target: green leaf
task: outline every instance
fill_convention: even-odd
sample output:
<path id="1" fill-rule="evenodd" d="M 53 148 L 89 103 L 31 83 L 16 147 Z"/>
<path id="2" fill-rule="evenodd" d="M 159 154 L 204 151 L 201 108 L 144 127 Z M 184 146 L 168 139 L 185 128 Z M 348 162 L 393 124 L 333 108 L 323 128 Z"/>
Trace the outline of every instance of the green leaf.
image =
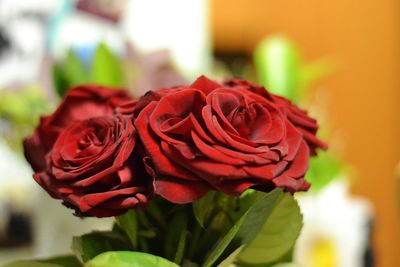
<path id="1" fill-rule="evenodd" d="M 3 265 L 3 267 L 64 267 L 61 265 L 48 263 L 37 261 L 19 261 L 15 262 Z"/>
<path id="2" fill-rule="evenodd" d="M 310 166 L 305 178 L 312 185 L 311 189 L 314 191 L 318 191 L 322 189 L 338 177 L 342 169 L 342 164 L 339 159 L 335 158 L 330 152 L 319 151 L 318 157 L 311 158 L 310 162 Z"/>
<path id="3" fill-rule="evenodd" d="M 82 264 L 73 256 L 58 256 L 60 257 L 55 257 L 50 259 L 42 260 L 29 261 L 27 260 L 18 261 L 4 265 L 2 266 L 5 267 L 82 267 Z"/>
<path id="4" fill-rule="evenodd" d="M 69 256 L 60 256 L 44 260 L 42 262 L 54 264 L 57 264 L 61 266 L 70 267 L 81 267 L 82 265 L 75 256 L 71 255 L 67 255 Z"/>
<path id="5" fill-rule="evenodd" d="M 75 52 L 71 49 L 68 52 L 68 53 L 63 66 L 64 66 L 65 75 L 67 79 L 70 86 L 75 86 L 83 83 L 88 82 L 89 79 L 87 71 L 78 57 Z"/>
<path id="6" fill-rule="evenodd" d="M 193 211 L 194 214 L 196 219 L 200 225 L 204 228 L 205 226 L 205 222 L 206 222 L 213 211 L 215 206 L 215 200 L 217 192 L 214 191 L 210 191 L 210 192 L 206 194 L 206 196 L 192 203 Z"/>
<path id="7" fill-rule="evenodd" d="M 120 87 L 124 86 L 124 79 L 123 74 L 122 65 L 120 61 L 109 49 L 105 44 L 100 44 L 95 52 L 94 59 L 92 64 L 91 81 L 97 84 L 105 86 Z"/>
<path id="8" fill-rule="evenodd" d="M 297 100 L 299 93 L 298 91 L 301 77 L 300 66 L 301 62 L 300 53 L 293 43 L 285 38 L 279 36 L 275 36 L 266 39 L 259 43 L 256 48 L 254 54 L 254 61 L 257 73 L 261 84 L 267 87 L 273 93 L 283 96 L 292 100 Z"/>
<path id="9" fill-rule="evenodd" d="M 138 246 L 138 222 L 136 210 L 131 209 L 131 210 L 120 216 L 116 217 L 116 221 L 119 226 L 127 235 L 129 239 L 134 250 L 136 250 Z"/>
<path id="10" fill-rule="evenodd" d="M 211 251 L 204 263 L 203 267 L 208 267 L 213 265 L 219 258 L 231 242 L 235 239 L 239 246 L 247 244 L 254 239 L 270 215 L 272 211 L 278 200 L 282 194 L 282 190 L 276 189 L 268 194 L 263 194 L 259 196 L 261 196 L 244 214 L 233 226 L 229 231 L 215 246 Z"/>
<path id="11" fill-rule="evenodd" d="M 198 264 L 185 259 L 182 265 L 182 267 L 200 267 L 200 265 Z"/>
<path id="12" fill-rule="evenodd" d="M 178 264 L 180 264 L 182 260 L 184 255 L 185 247 L 187 236 L 187 225 L 188 219 L 186 209 L 181 209 L 175 213 L 171 220 L 168 224 L 165 240 L 164 249 L 166 258 L 173 261 Z"/>
<path id="13" fill-rule="evenodd" d="M 237 257 L 244 247 L 245 246 L 242 246 L 238 248 L 226 258 L 216 267 L 228 267 L 232 266 L 232 265 L 237 259 Z"/>
<path id="14" fill-rule="evenodd" d="M 167 226 L 167 224 L 165 220 L 165 210 L 163 213 L 163 211 L 160 207 L 158 202 L 154 199 L 153 201 L 148 202 L 148 204 L 145 210 L 148 215 L 158 223 L 161 228 L 165 229 Z"/>
<path id="15" fill-rule="evenodd" d="M 125 237 L 118 234 L 114 232 L 91 232 L 93 233 L 86 234 L 79 237 L 73 237 L 72 249 L 76 256 L 81 262 L 85 262 L 104 252 L 109 251 L 130 250 L 131 248 L 129 242 Z"/>
<path id="16" fill-rule="evenodd" d="M 280 197 L 271 214 L 263 225 L 262 228 L 257 235 L 243 250 L 240 254 L 239 257 L 240 262 L 249 265 L 264 265 L 272 263 L 284 256 L 294 245 L 300 233 L 302 226 L 302 216 L 298 205 L 296 201 L 290 193 L 286 193 Z"/>
<path id="17" fill-rule="evenodd" d="M 87 263 L 84 267 L 179 267 L 178 265 L 158 256 L 153 255 L 145 253 L 139 252 L 119 251 L 121 252 L 106 252 L 99 255 Z"/>
<path id="18" fill-rule="evenodd" d="M 52 67 L 52 73 L 53 85 L 58 96 L 63 97 L 68 89 L 70 85 L 69 86 L 69 82 L 65 76 L 65 72 L 63 66 L 60 64 L 54 64 Z"/>

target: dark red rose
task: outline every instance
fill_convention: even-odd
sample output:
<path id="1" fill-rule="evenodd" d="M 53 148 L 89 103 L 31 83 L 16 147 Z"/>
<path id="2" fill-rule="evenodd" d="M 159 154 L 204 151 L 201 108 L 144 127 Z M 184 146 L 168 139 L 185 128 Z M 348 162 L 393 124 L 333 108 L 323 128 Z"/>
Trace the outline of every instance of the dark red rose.
<path id="1" fill-rule="evenodd" d="M 270 93 L 263 87 L 245 80 L 234 79 L 226 81 L 225 84 L 233 88 L 245 88 L 253 92 L 263 96 L 269 100 L 277 104 L 280 108 L 286 115 L 289 120 L 302 134 L 309 147 L 311 155 L 316 155 L 316 149 L 320 148 L 323 149 L 327 149 L 327 145 L 316 137 L 316 134 L 319 128 L 316 120 L 308 116 L 307 112 L 301 109 L 297 106 L 287 99 L 280 96 L 274 95 Z"/>
<path id="2" fill-rule="evenodd" d="M 46 157 L 47 168 L 43 171 L 34 174 L 34 178 L 52 197 L 63 200 L 65 205 L 76 210 L 76 214 L 80 216 L 91 216 L 102 217 L 119 215 L 139 204 L 146 202 L 149 191 L 149 180 L 139 164 L 141 161 L 134 152 L 136 141 L 136 133 L 132 116 L 116 115 L 107 115 L 83 120 L 78 120 L 72 123 L 60 133 L 56 141 Z"/>
<path id="3" fill-rule="evenodd" d="M 243 86 L 236 86 L 234 89 L 226 85 L 221 85 L 201 76 L 193 85 L 176 88 L 166 89 L 160 94 L 154 91 L 151 101 L 147 98 L 143 98 L 138 101 L 137 106 L 143 107 L 134 123 L 146 154 L 144 159 L 148 173 L 154 177 L 154 192 L 175 203 L 187 203 L 201 197 L 209 190 L 219 190 L 231 195 L 237 195 L 252 186 L 282 187 L 292 192 L 308 190 L 309 184 L 303 179 L 308 166 L 310 151 L 301 131 L 296 128 L 276 102 Z"/>
<path id="4" fill-rule="evenodd" d="M 24 146 L 25 156 L 30 163 L 35 172 L 40 171 L 46 168 L 45 159 L 45 155 L 49 152 L 61 131 L 76 121 L 84 120 L 92 117 L 110 115 L 114 113 L 115 107 L 126 101 L 132 99 L 125 90 L 117 90 L 99 86 L 91 85 L 83 85 L 74 88 L 69 91 L 60 105 L 52 115 L 41 118 L 40 123 L 38 127 L 31 137 L 24 140 Z"/>

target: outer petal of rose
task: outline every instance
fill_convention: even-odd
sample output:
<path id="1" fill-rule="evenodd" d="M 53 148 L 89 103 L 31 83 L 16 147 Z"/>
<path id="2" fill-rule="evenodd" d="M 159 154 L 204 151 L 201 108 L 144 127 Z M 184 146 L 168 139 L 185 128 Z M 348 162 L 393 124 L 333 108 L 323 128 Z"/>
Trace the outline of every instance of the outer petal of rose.
<path id="1" fill-rule="evenodd" d="M 203 91 L 204 94 L 207 95 L 214 90 L 220 87 L 221 87 L 221 85 L 209 79 L 203 75 L 204 76 L 201 76 L 189 87 L 194 88 Z"/>
<path id="2" fill-rule="evenodd" d="M 271 180 L 276 177 L 280 175 L 285 169 L 287 167 L 288 163 L 284 161 L 281 161 L 281 162 L 269 164 L 258 166 L 244 166 L 243 169 L 245 170 L 249 177 L 262 179 L 265 180 Z"/>
<path id="3" fill-rule="evenodd" d="M 28 138 L 23 141 L 24 153 L 25 157 L 30 164 L 31 164 L 32 168 L 35 172 L 38 172 L 44 170 L 46 166 L 45 156 L 47 152 L 46 152 L 42 146 L 38 135 L 34 134 L 32 137 Z"/>
<path id="4" fill-rule="evenodd" d="M 92 85 L 81 85 L 68 91 L 62 103 L 52 115 L 47 118 L 50 118 L 48 124 L 59 126 L 63 128 L 67 126 L 72 122 L 78 120 L 84 120 L 93 117 L 108 115 L 113 115 L 115 107 L 112 102 L 117 103 L 131 99 L 126 91 L 122 90 L 115 90 L 104 87 Z"/>
<path id="5" fill-rule="evenodd" d="M 297 154 L 292 162 L 290 162 L 290 166 L 288 166 L 287 171 L 284 173 L 288 176 L 293 177 L 303 177 L 305 174 L 308 168 L 309 156 L 309 149 L 306 143 L 303 141 L 301 144 Z"/>
<path id="6" fill-rule="evenodd" d="M 242 86 L 246 88 L 248 90 L 264 97 L 268 99 L 271 99 L 271 96 L 265 87 L 257 85 L 257 84 L 250 82 L 246 80 L 238 79 L 232 79 L 224 82 L 225 85 L 232 87 Z"/>
<path id="7" fill-rule="evenodd" d="M 37 173 L 33 174 L 33 177 L 36 182 L 52 197 L 55 198 L 59 198 L 59 193 L 57 193 L 57 188 L 56 183 L 58 182 L 53 183 L 54 179 L 50 179 L 52 178 L 45 172 L 39 172 L 41 173 Z M 68 191 L 71 192 L 72 192 L 72 190 Z"/>
<path id="8" fill-rule="evenodd" d="M 99 207 L 94 207 L 96 208 L 91 209 L 84 213 L 76 210 L 76 211 L 75 215 L 80 217 L 81 216 L 90 216 L 99 218 L 108 217 L 118 216 L 123 214 L 128 211 L 126 210 L 128 209 L 107 209 Z M 71 206 L 67 205 L 67 203 L 62 203 L 65 205 L 71 208 Z M 76 208 L 72 207 L 73 208 L 75 209 Z"/>
<path id="9" fill-rule="evenodd" d="M 313 134 L 301 128 L 299 128 L 299 132 L 300 130 L 305 140 L 308 144 L 310 147 L 310 148 L 312 155 L 316 155 L 315 150 L 316 148 L 320 148 L 324 150 L 328 149 L 328 145 L 320 140 Z"/>
<path id="10" fill-rule="evenodd" d="M 117 197 L 97 206 L 90 209 L 85 212 L 80 211 L 79 209 L 70 203 L 64 201 L 63 204 L 67 206 L 76 210 L 76 215 L 81 216 L 93 216 L 101 218 L 102 217 L 107 217 L 116 216 L 120 215 L 124 213 L 129 209 L 136 207 L 138 205 L 145 204 L 147 201 L 147 197 L 140 193 L 139 193 L 134 196 L 125 196 Z"/>
<path id="11" fill-rule="evenodd" d="M 249 181 L 248 179 L 244 180 L 238 180 L 226 181 L 222 183 L 213 185 L 215 188 L 229 195 L 236 196 L 240 195 L 241 193 L 250 187 L 256 184 L 256 182 Z"/>
<path id="12" fill-rule="evenodd" d="M 178 166 L 174 163 L 169 160 L 160 150 L 160 142 L 155 134 L 153 133 L 151 128 L 149 124 L 149 117 L 152 111 L 153 111 L 157 104 L 156 102 L 151 102 L 148 106 L 144 108 L 135 121 L 135 125 L 137 130 L 138 135 L 141 140 L 146 151 L 151 158 L 156 172 L 166 175 L 180 178 L 188 180 L 199 180 L 196 176 L 182 168 Z"/>
<path id="13" fill-rule="evenodd" d="M 290 177 L 285 174 L 282 174 L 282 175 L 274 179 L 273 182 L 277 187 L 284 188 L 291 192 L 306 191 L 309 189 L 310 185 L 307 181 L 305 181 L 303 177 L 299 178 L 294 178 Z"/>
<path id="14" fill-rule="evenodd" d="M 162 179 L 156 179 L 154 182 L 154 191 L 155 193 L 172 202 L 178 204 L 183 204 L 192 202 L 202 197 L 212 188 L 204 182 L 197 182 L 184 180 Z"/>
<path id="15" fill-rule="evenodd" d="M 125 196 L 127 197 L 133 195 L 133 196 L 138 193 L 144 192 L 146 189 L 143 187 L 132 187 L 110 191 L 98 193 L 78 195 L 76 194 L 71 194 L 64 198 L 66 200 L 80 209 L 81 212 L 85 212 L 91 209 L 116 197 L 120 197 Z"/>
<path id="16" fill-rule="evenodd" d="M 286 136 L 285 140 L 286 140 L 288 144 L 288 149 L 286 157 L 285 155 L 285 160 L 288 161 L 292 161 L 297 154 L 300 147 L 303 139 L 301 134 L 290 122 L 286 122 Z"/>

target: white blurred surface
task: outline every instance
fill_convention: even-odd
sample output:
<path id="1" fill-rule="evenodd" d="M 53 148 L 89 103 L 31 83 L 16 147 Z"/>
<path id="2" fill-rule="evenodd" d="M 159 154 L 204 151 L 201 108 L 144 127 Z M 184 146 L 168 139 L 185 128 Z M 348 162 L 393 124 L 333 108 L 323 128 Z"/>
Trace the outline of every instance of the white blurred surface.
<path id="1" fill-rule="evenodd" d="M 145 52 L 151 52 L 156 50 L 165 49 L 170 50 L 173 59 L 180 71 L 189 78 L 194 78 L 208 71 L 211 60 L 211 55 L 210 32 L 208 23 L 209 7 L 208 0 L 134 0 L 130 0 L 124 15 L 122 24 L 123 30 L 127 36 L 140 51 Z"/>
<path id="2" fill-rule="evenodd" d="M 369 224 L 373 212 L 370 203 L 364 199 L 350 195 L 349 190 L 349 184 L 343 179 L 337 179 L 319 192 L 308 192 L 297 197 L 304 217 L 304 225 L 301 233 L 296 245 L 295 254 L 295 261 L 303 266 L 312 267 L 316 266 L 316 262 L 311 262 L 317 258 L 321 261 L 318 267 L 329 266 L 352 267 L 363 267 L 364 253 L 368 243 L 369 233 Z"/>

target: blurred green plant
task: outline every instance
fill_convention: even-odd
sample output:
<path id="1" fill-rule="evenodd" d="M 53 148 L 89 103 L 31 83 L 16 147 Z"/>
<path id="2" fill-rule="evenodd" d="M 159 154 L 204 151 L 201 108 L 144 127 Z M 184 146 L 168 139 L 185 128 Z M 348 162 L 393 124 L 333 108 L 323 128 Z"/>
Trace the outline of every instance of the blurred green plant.
<path id="1" fill-rule="evenodd" d="M 122 60 L 112 53 L 110 49 L 103 43 L 100 43 L 96 49 L 90 68 L 86 68 L 83 63 L 73 49 L 69 50 L 64 60 L 65 61 L 58 62 L 53 65 L 52 74 L 54 87 L 58 95 L 61 97 L 65 94 L 68 89 L 74 86 L 84 83 L 94 83 L 100 85 L 114 87 L 122 87 L 125 83 L 125 78 L 123 72 Z"/>
<path id="2" fill-rule="evenodd" d="M 294 102 L 304 102 L 308 89 L 316 82 L 324 78 L 333 71 L 332 63 L 325 59 L 318 60 L 310 63 L 304 62 L 301 52 L 292 41 L 282 36 L 272 36 L 261 41 L 257 46 L 254 52 L 254 62 L 256 73 L 260 83 L 274 93 L 285 97 Z M 319 151 L 319 156 L 311 159 L 309 171 L 306 176 L 306 180 L 312 184 L 312 190 L 317 192 L 338 177 L 344 166 L 340 159 L 330 151 Z"/>
<path id="3" fill-rule="evenodd" d="M 21 152 L 22 150 L 22 144 L 21 140 L 26 136 L 31 133 L 32 129 L 37 125 L 40 116 L 47 113 L 50 109 L 51 104 L 47 102 L 41 90 L 35 86 L 29 86 L 21 89 L 4 89 L 0 90 L 0 109 L 1 135 L 14 150 Z"/>
<path id="4" fill-rule="evenodd" d="M 323 59 L 310 63 L 305 63 L 298 48 L 289 39 L 279 36 L 274 36 L 262 40 L 257 46 L 254 52 L 254 62 L 258 78 L 260 83 L 272 92 L 290 99 L 295 102 L 298 102 L 306 92 L 305 91 L 311 84 L 321 79 L 332 72 L 332 65 L 328 60 Z"/>

